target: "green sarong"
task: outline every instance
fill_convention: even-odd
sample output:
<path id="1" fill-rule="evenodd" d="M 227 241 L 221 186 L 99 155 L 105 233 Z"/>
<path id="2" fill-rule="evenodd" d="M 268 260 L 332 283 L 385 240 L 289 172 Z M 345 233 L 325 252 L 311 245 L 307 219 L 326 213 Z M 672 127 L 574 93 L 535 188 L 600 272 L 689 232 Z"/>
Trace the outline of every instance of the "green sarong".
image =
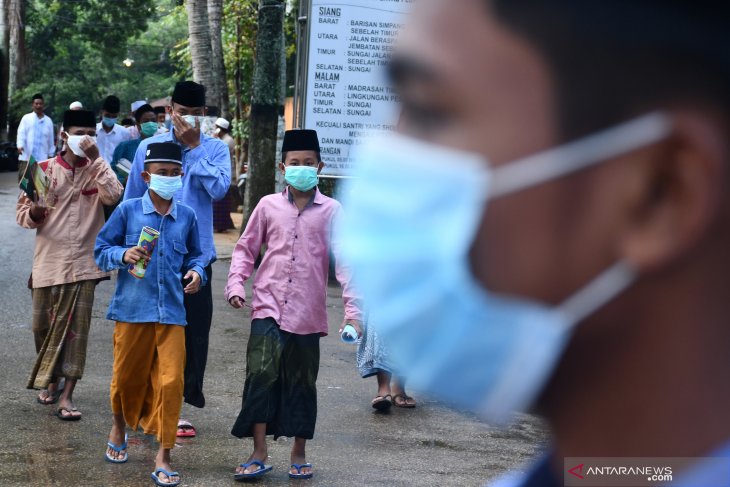
<path id="1" fill-rule="evenodd" d="M 318 374 L 320 357 L 319 342 L 320 334 L 299 335 L 283 331 L 272 318 L 252 320 L 250 337 L 248 342 L 246 363 L 247 369 L 243 395 L 242 408 L 232 430 L 232 434 L 240 438 L 253 436 L 253 425 L 259 423 L 267 423 L 267 435 L 294 437 L 313 439 L 317 413 L 317 401 L 316 382 Z"/>

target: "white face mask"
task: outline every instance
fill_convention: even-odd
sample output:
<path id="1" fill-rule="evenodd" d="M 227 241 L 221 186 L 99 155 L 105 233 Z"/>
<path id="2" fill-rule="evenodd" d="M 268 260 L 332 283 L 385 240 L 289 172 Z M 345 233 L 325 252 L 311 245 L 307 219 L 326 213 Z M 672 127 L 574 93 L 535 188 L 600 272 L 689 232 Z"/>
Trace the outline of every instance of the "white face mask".
<path id="1" fill-rule="evenodd" d="M 70 135 L 66 133 L 67 137 L 66 144 L 67 146 L 76 156 L 84 158 L 87 156 L 82 149 L 78 146 L 83 138 L 87 136 L 83 135 Z M 96 141 L 96 137 L 90 137 L 95 143 Z"/>
<path id="2" fill-rule="evenodd" d="M 398 135 L 370 143 L 359 154 L 355 177 L 346 184 L 341 198 L 347 214 L 337 229 L 343 260 L 352 267 L 354 282 L 364 297 L 369 316 L 369 326 L 373 326 L 391 350 L 399 373 L 407 378 L 412 388 L 437 395 L 459 407 L 475 410 L 496 423 L 507 421 L 513 412 L 525 411 L 534 401 L 553 371 L 575 326 L 626 289 L 636 279 L 632 267 L 619 261 L 556 308 L 528 299 L 499 295 L 482 288 L 470 271 L 469 254 L 489 200 L 541 184 L 661 140 L 670 133 L 671 124 L 664 114 L 650 114 L 585 138 L 493 169 L 482 156 L 430 144 Z"/>
<path id="3" fill-rule="evenodd" d="M 202 116 L 188 115 L 181 116 L 187 123 L 193 127 L 197 126 L 196 125 L 196 119 L 198 124 L 198 125 L 202 126 L 203 120 L 206 118 Z"/>

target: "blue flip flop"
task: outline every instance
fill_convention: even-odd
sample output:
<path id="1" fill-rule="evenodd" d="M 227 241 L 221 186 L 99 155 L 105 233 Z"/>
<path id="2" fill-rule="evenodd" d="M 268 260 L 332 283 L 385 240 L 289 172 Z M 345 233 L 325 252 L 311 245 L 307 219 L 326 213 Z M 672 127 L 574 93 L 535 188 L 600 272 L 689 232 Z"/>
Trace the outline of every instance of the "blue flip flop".
<path id="1" fill-rule="evenodd" d="M 234 480 L 239 481 L 251 479 L 260 477 L 267 473 L 271 471 L 273 467 L 270 465 L 266 465 L 262 462 L 257 460 L 253 460 L 253 461 L 239 465 L 245 469 L 255 465 L 260 468 L 255 471 L 247 474 L 243 473 L 238 473 L 234 475 Z"/>
<path id="2" fill-rule="evenodd" d="M 303 464 L 292 464 L 290 467 L 296 469 L 297 473 L 295 474 L 290 472 L 288 476 L 292 479 L 309 479 L 313 477 L 313 472 L 305 473 L 301 473 L 302 468 L 308 468 L 312 469 L 313 467 L 311 463 L 305 463 Z"/>
<path id="3" fill-rule="evenodd" d="M 115 458 L 109 455 L 110 454 L 105 450 L 105 457 L 107 462 L 120 464 L 128 461 L 128 452 L 126 452 L 122 458 Z M 119 453 L 123 450 L 126 450 L 128 446 L 127 443 L 128 436 L 125 433 L 125 439 L 123 444 L 119 446 L 115 445 L 110 441 L 107 443 L 108 447 L 115 451 Z"/>
<path id="4" fill-rule="evenodd" d="M 169 478 L 173 476 L 179 476 L 179 472 L 169 472 L 162 468 L 157 468 L 152 474 L 151 472 L 151 477 L 157 486 L 164 487 L 172 487 L 176 486 L 180 484 L 180 480 L 173 482 L 163 482 L 159 477 L 159 473 L 163 473 Z"/>

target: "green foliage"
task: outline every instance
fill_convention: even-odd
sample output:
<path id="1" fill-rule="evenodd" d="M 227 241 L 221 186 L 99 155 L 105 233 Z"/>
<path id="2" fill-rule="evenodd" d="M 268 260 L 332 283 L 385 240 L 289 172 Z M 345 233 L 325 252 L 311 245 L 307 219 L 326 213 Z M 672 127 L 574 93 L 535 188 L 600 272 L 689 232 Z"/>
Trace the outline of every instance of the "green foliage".
<path id="1" fill-rule="evenodd" d="M 27 65 L 25 77 L 26 82 L 13 96 L 11 111 L 17 118 L 28 111 L 30 104 L 29 96 L 38 91 L 44 93 L 49 114 L 57 121 L 70 102 L 80 100 L 87 109 L 98 110 L 104 97 L 109 94 L 115 94 L 121 98 L 125 112 L 132 101 L 147 98 L 151 100 L 169 95 L 180 71 L 172 55 L 176 45 L 187 38 L 187 25 L 183 7 L 170 0 L 126 0 L 122 3 L 97 0 L 29 0 L 27 8 L 26 26 Z M 134 60 L 132 67 L 125 67 L 121 62 L 127 58 Z"/>
<path id="2" fill-rule="evenodd" d="M 10 110 L 12 119 L 17 120 L 30 109 L 30 96 L 37 91 L 44 94 L 48 113 L 57 123 L 71 101 L 80 100 L 87 109 L 98 111 L 104 96 L 115 94 L 121 98 L 123 111 L 128 110 L 131 102 L 141 99 L 155 100 L 170 95 L 177 80 L 192 78 L 192 66 L 188 44 L 187 14 L 183 0 L 127 0 L 123 1 L 81 0 L 28 0 L 26 14 L 26 55 L 25 82 L 14 94 Z M 251 99 L 259 0 L 224 0 L 222 33 L 223 51 L 234 118 L 231 131 L 240 140 L 249 137 L 248 112 Z M 287 87 L 294 86 L 296 51 L 296 31 L 299 0 L 288 0 L 285 28 L 287 64 Z M 124 66 L 123 61 L 128 58 L 134 61 L 131 67 Z"/>

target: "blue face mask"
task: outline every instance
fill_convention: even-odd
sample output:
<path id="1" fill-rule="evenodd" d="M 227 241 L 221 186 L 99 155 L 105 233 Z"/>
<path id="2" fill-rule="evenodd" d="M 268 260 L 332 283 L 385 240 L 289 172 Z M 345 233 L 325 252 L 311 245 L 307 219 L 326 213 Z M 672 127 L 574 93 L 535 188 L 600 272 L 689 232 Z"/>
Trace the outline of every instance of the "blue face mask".
<path id="1" fill-rule="evenodd" d="M 110 128 L 114 126 L 117 122 L 118 118 L 116 118 L 102 117 L 102 124 L 107 127 Z"/>
<path id="2" fill-rule="evenodd" d="M 314 188 L 318 183 L 318 178 L 317 167 L 305 166 L 285 166 L 285 180 L 287 184 L 300 191 L 308 191 Z"/>
<path id="3" fill-rule="evenodd" d="M 141 134 L 146 137 L 150 137 L 154 135 L 157 131 L 159 127 L 158 123 L 154 121 L 150 122 L 146 122 L 141 124 L 140 129 Z"/>
<path id="4" fill-rule="evenodd" d="M 149 188 L 162 198 L 166 200 L 171 200 L 176 192 L 183 188 L 182 176 L 173 176 L 171 177 L 152 174 L 150 178 Z"/>
<path id="5" fill-rule="evenodd" d="M 405 375 L 411 388 L 441 396 L 457 406 L 476 411 L 497 424 L 509 420 L 513 412 L 527 410 L 550 377 L 576 325 L 627 288 L 636 277 L 632 267 L 619 261 L 557 307 L 518 297 L 505 296 L 487 291 L 473 276 L 468 257 L 489 200 L 540 184 L 661 140 L 670 133 L 670 123 L 663 114 L 651 114 L 587 138 L 492 169 L 482 156 L 437 146 L 398 135 L 369 144 L 360 152 L 355 173 L 342 192 L 342 202 L 347 214 L 336 230 L 344 261 L 352 267 L 353 278 L 367 305 L 370 323 L 390 349 L 399 374 Z"/>

